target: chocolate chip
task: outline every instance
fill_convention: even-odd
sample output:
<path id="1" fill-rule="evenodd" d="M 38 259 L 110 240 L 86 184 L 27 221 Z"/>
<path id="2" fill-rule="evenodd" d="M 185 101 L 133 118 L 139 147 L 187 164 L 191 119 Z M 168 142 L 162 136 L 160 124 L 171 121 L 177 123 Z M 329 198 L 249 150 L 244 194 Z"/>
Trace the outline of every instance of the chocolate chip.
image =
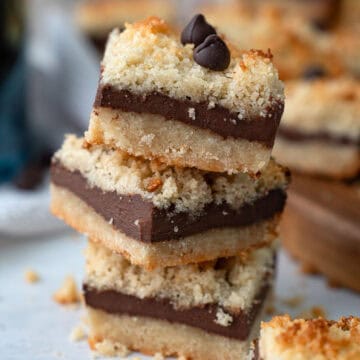
<path id="1" fill-rule="evenodd" d="M 303 78 L 307 80 L 313 80 L 319 78 L 325 77 L 327 74 L 325 70 L 322 66 L 318 65 L 312 65 L 305 69 L 305 70 L 302 75 Z"/>
<path id="2" fill-rule="evenodd" d="M 223 40 L 217 35 L 213 34 L 208 36 L 203 43 L 202 43 L 194 49 L 194 55 L 193 55 L 195 62 L 202 66 L 216 71 L 220 71 L 224 70 L 229 66 L 230 62 L 230 52 Z"/>
<path id="3" fill-rule="evenodd" d="M 190 43 L 194 43 L 195 47 L 202 43 L 206 38 L 208 36 L 212 34 L 216 34 L 216 30 L 211 25 L 207 23 L 205 17 L 201 14 L 196 14 L 184 29 L 181 35 L 181 41 L 183 45 Z"/>

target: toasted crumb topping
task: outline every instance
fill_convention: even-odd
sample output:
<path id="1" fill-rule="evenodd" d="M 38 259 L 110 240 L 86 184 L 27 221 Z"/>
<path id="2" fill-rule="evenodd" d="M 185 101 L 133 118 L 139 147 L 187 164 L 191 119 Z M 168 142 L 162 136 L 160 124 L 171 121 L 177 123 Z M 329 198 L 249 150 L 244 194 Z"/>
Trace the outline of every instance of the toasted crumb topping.
<path id="1" fill-rule="evenodd" d="M 85 283 L 92 288 L 100 290 L 114 290 L 141 298 L 149 297 L 170 300 L 175 308 L 186 308 L 208 304 L 218 304 L 227 313 L 235 313 L 241 309 L 246 311 L 252 304 L 254 298 L 264 283 L 264 278 L 268 277 L 267 281 L 271 281 L 274 267 L 274 248 L 268 247 L 255 250 L 245 256 L 236 257 L 174 267 L 160 268 L 150 272 L 138 266 L 132 265 L 122 256 L 112 252 L 102 245 L 90 241 L 86 250 L 86 278 Z M 224 323 L 230 320 L 226 314 L 219 313 L 218 321 Z"/>
<path id="2" fill-rule="evenodd" d="M 38 273 L 32 269 L 29 269 L 25 271 L 24 276 L 26 282 L 31 284 L 34 283 L 38 282 L 40 279 L 40 277 Z"/>
<path id="3" fill-rule="evenodd" d="M 53 298 L 58 303 L 63 305 L 79 303 L 81 300 L 81 296 L 78 290 L 75 280 L 72 276 L 68 275 L 64 280 L 60 288 L 54 293 Z"/>
<path id="4" fill-rule="evenodd" d="M 262 323 L 261 327 L 260 348 L 260 355 L 266 360 L 279 359 L 280 357 L 285 360 L 289 359 L 306 360 L 312 359 L 321 360 L 354 360 L 360 358 L 360 319 L 355 317 L 344 317 L 337 321 L 328 320 L 321 318 L 305 320 L 301 319 L 292 320 L 288 315 L 274 317 L 269 323 Z"/>
<path id="5" fill-rule="evenodd" d="M 145 199 L 151 200 L 158 208 L 174 208 L 174 212 L 191 212 L 195 214 L 201 213 L 206 204 L 213 203 L 219 204 L 226 203 L 235 209 L 240 207 L 245 203 L 250 203 L 266 194 L 272 189 L 285 189 L 288 182 L 286 171 L 272 160 L 259 177 L 254 179 L 243 173 L 232 175 L 220 173 L 210 173 L 191 168 L 168 167 L 156 161 L 145 160 L 131 156 L 124 152 L 100 146 L 83 147 L 83 139 L 68 135 L 61 149 L 55 154 L 54 158 L 71 171 L 78 170 L 87 180 L 91 186 L 96 186 L 106 191 L 116 191 L 119 195 L 126 194 L 139 194 Z"/>
<path id="6" fill-rule="evenodd" d="M 138 94 L 158 92 L 177 99 L 186 99 L 196 102 L 208 101 L 227 108 L 233 112 L 240 112 L 250 116 L 258 115 L 261 111 L 266 113 L 273 102 L 284 102 L 284 91 L 282 83 L 268 53 L 253 50 L 241 52 L 231 45 L 232 54 L 230 66 L 225 71 L 212 71 L 197 64 L 193 59 L 193 44 L 182 45 L 178 34 L 172 31 L 169 25 L 164 21 L 154 16 L 143 21 L 132 24 L 126 24 L 124 32 L 115 30 L 110 34 L 102 65 L 101 83 L 111 85 L 116 88 L 128 90 Z"/>

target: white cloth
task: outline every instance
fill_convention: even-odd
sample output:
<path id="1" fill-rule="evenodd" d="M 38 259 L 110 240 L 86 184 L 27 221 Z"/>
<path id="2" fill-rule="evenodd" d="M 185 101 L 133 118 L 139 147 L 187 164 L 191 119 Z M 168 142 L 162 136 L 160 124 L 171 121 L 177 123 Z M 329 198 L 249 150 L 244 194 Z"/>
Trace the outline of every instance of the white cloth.
<path id="1" fill-rule="evenodd" d="M 46 235 L 53 233 L 62 232 L 68 229 L 64 223 L 57 219 L 50 213 L 49 208 L 50 203 L 49 184 L 48 179 L 38 190 L 32 191 L 25 191 L 19 190 L 9 185 L 0 186 L 0 237 L 32 237 Z"/>

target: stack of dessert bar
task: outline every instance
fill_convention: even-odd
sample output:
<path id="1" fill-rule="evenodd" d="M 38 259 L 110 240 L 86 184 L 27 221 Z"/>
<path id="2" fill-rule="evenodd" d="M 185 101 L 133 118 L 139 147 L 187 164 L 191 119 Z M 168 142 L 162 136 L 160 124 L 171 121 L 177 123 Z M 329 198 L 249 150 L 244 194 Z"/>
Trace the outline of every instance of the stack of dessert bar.
<path id="1" fill-rule="evenodd" d="M 119 354 L 126 348 L 150 354 L 176 355 L 194 359 L 245 359 L 252 339 L 257 335 L 259 320 L 271 291 L 275 268 L 277 227 L 285 201 L 289 174 L 270 157 L 276 131 L 282 114 L 284 102 L 283 86 L 272 63 L 271 54 L 253 50 L 241 52 L 223 41 L 201 15 L 196 15 L 179 37 L 162 19 L 154 18 L 127 25 L 123 33 L 115 29 L 110 35 L 101 68 L 101 76 L 89 128 L 82 139 L 69 134 L 60 150 L 55 154 L 52 165 L 52 212 L 90 239 L 86 252 L 86 278 L 84 284 L 84 296 L 89 315 L 90 333 L 89 341 L 92 348 L 104 354 Z"/>

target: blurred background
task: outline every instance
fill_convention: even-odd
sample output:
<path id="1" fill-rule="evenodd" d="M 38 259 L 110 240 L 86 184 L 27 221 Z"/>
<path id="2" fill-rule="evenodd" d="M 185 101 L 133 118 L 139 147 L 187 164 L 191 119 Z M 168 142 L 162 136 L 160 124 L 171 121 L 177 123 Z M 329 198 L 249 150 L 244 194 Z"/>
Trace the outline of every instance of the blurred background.
<path id="1" fill-rule="evenodd" d="M 137 0 L 31 0 L 1 0 L 0 5 L 1 29 L 0 90 L 0 236 L 25 236 L 63 230 L 62 225 L 48 214 L 47 172 L 52 154 L 61 144 L 65 133 L 83 133 L 86 129 L 99 75 L 99 66 L 108 33 L 114 27 L 122 28 L 125 22 L 131 22 L 152 15 L 162 17 L 180 30 L 195 12 L 201 12 L 228 40 L 243 49 L 271 49 L 281 77 L 285 82 L 287 95 L 286 110 L 274 153 L 277 160 L 293 170 L 294 180 L 283 228 L 285 244 L 292 254 L 299 258 L 307 271 L 325 272 L 329 279 L 360 291 L 360 213 L 360 194 L 358 177 L 360 166 L 360 93 L 359 89 L 360 67 L 360 0 L 239 0 L 205 1 Z M 351 265 L 352 277 L 348 272 L 340 271 L 341 263 L 329 272 L 329 264 L 314 263 L 312 254 L 318 250 L 312 246 L 314 237 L 323 237 L 323 244 L 337 243 L 339 239 L 347 238 L 346 263 Z M 333 221 L 321 222 L 311 211 L 327 208 L 326 215 Z M 336 262 L 337 252 L 335 244 L 328 256 Z M 303 200 L 311 198 L 312 203 L 305 209 L 298 197 Z M 308 233 L 299 240 L 299 232 L 310 228 Z M 310 255 L 303 248 L 309 249 Z"/>

